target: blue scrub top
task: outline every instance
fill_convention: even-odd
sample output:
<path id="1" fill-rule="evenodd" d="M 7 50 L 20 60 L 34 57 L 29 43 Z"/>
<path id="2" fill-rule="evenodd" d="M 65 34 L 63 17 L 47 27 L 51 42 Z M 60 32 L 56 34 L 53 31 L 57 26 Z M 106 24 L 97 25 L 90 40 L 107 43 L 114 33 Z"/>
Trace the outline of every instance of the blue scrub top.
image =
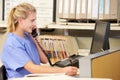
<path id="1" fill-rule="evenodd" d="M 7 77 L 10 78 L 23 77 L 28 74 L 30 74 L 30 72 L 28 72 L 28 71 L 24 69 L 24 65 L 30 61 L 32 61 L 34 64 L 39 65 L 40 65 L 40 60 L 38 52 L 36 47 L 32 39 L 28 34 L 29 33 L 25 33 L 25 38 L 22 38 L 12 33 L 8 33 L 5 43 L 3 47 L 2 54 L 2 61 L 3 65 L 5 65 L 7 72 Z"/>

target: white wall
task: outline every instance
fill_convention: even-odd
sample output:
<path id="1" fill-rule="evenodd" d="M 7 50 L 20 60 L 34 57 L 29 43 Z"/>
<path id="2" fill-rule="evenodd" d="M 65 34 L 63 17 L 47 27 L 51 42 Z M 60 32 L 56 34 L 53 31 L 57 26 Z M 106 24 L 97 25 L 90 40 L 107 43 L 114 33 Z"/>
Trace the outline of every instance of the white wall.
<path id="1" fill-rule="evenodd" d="M 79 37 L 77 38 L 80 50 L 81 49 L 85 49 L 83 48 L 88 49 L 91 47 L 92 37 Z M 116 38 L 110 37 L 112 38 L 109 38 L 110 45 L 110 49 L 114 49 L 115 48 L 120 47 L 120 38 Z"/>

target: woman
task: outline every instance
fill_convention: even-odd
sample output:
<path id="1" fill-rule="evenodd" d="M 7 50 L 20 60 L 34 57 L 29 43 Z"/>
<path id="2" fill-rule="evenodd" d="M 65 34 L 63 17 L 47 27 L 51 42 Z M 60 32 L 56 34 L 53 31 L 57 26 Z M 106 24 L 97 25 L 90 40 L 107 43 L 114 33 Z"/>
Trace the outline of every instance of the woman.
<path id="1" fill-rule="evenodd" d="M 8 78 L 19 77 L 23 77 L 28 74 L 41 73 L 64 73 L 68 75 L 76 75 L 77 72 L 77 68 L 72 66 L 61 68 L 57 67 L 53 67 L 45 66 L 40 65 L 40 63 L 47 63 L 47 59 L 46 57 L 40 48 L 37 43 L 34 39 L 31 34 L 33 29 L 37 28 L 36 27 L 36 9 L 30 4 L 26 3 L 22 3 L 13 8 L 10 12 L 10 14 L 8 18 L 8 28 L 7 33 L 8 33 L 3 47 L 2 54 L 2 61 L 3 65 L 5 65 L 7 72 L 7 76 Z"/>

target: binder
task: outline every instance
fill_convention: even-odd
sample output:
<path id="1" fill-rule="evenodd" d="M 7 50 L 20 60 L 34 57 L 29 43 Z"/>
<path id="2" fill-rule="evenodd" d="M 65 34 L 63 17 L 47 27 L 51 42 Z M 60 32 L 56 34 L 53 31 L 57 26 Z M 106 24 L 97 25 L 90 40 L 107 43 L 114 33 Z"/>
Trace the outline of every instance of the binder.
<path id="1" fill-rule="evenodd" d="M 92 0 L 88 0 L 88 4 L 87 13 L 87 19 L 91 19 L 92 17 Z"/>
<path id="2" fill-rule="evenodd" d="M 76 19 L 80 19 L 81 17 L 81 0 L 77 0 L 76 5 Z"/>
<path id="3" fill-rule="evenodd" d="M 117 21 L 119 24 L 120 20 L 120 7 L 119 3 L 120 5 L 120 0 L 117 0 L 117 12 L 118 10 L 117 15 Z"/>
<path id="4" fill-rule="evenodd" d="M 58 17 L 61 18 L 63 17 L 63 0 L 58 0 Z"/>
<path id="5" fill-rule="evenodd" d="M 103 0 L 105 1 L 104 4 L 104 19 L 110 19 L 110 0 Z"/>
<path id="6" fill-rule="evenodd" d="M 92 3 L 92 19 L 98 19 L 99 9 L 99 0 L 93 0 Z"/>
<path id="7" fill-rule="evenodd" d="M 6 6 L 5 0 L 2 0 L 2 5 L 1 3 L 2 7 L 1 5 L 2 8 L 0 10 L 1 14 L 0 12 L 0 20 L 4 21 L 5 19 L 5 4 Z"/>
<path id="8" fill-rule="evenodd" d="M 63 0 L 63 18 L 69 18 L 70 5 L 70 0 Z"/>
<path id="9" fill-rule="evenodd" d="M 82 0 L 81 9 L 81 19 L 87 19 L 87 0 Z"/>
<path id="10" fill-rule="evenodd" d="M 99 0 L 99 19 L 105 19 L 103 18 L 104 12 L 104 0 Z"/>
<path id="11" fill-rule="evenodd" d="M 3 17 L 4 13 L 2 9 L 2 11 L 0 10 L 1 13 L 2 12 L 1 14 L 0 12 L 0 19 L 0 20 L 4 20 L 4 15 Z M 3 7 L 2 8 L 3 10 Z"/>
<path id="12" fill-rule="evenodd" d="M 110 0 L 110 19 L 117 19 L 117 0 Z M 120 4 L 119 3 L 119 5 L 120 5 Z"/>
<path id="13" fill-rule="evenodd" d="M 75 15 L 76 5 L 76 0 L 70 0 L 70 11 L 69 18 L 74 19 L 75 19 Z"/>

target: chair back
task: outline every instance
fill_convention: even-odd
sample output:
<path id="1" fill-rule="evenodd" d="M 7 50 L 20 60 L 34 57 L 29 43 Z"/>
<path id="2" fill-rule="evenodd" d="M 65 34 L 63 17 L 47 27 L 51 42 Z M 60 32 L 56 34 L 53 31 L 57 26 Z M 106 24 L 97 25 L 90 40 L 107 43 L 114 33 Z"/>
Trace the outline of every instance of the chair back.
<path id="1" fill-rule="evenodd" d="M 0 80 L 7 80 L 6 71 L 5 66 L 3 64 L 0 68 Z"/>

